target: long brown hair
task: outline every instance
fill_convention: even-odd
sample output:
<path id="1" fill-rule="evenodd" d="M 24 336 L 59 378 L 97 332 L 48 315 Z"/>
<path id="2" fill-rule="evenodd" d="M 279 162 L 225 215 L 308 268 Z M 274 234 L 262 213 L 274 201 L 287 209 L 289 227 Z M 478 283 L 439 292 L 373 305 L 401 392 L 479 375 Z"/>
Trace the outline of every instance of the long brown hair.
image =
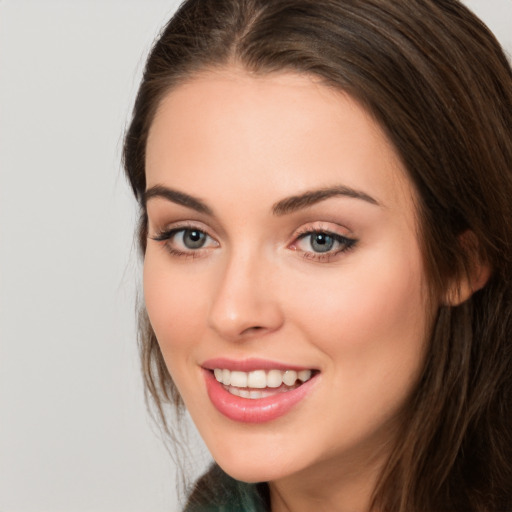
<path id="1" fill-rule="evenodd" d="M 478 511 L 512 511 L 512 70 L 499 44 L 484 24 L 457 0 L 187 0 L 160 34 L 149 56 L 125 140 L 124 161 L 127 175 L 141 208 L 139 235 L 141 252 L 145 251 L 147 218 L 143 198 L 145 187 L 145 151 L 148 132 L 160 101 L 174 87 L 206 69 L 238 64 L 252 73 L 264 74 L 289 70 L 318 77 L 328 86 L 343 90 L 359 101 L 380 122 L 401 158 L 417 190 L 421 241 L 432 295 L 439 303 L 447 284 L 469 272 L 475 255 L 490 266 L 493 272 L 485 287 L 459 306 L 441 306 L 437 313 L 422 376 L 408 403 L 400 436 L 374 492 L 374 507 L 389 512 Z M 147 389 L 165 421 L 165 404 L 181 405 L 180 397 L 166 368 L 154 334 L 143 309 L 141 319 L 141 353 Z M 472 244 L 461 243 L 463 233 L 471 233 Z"/>

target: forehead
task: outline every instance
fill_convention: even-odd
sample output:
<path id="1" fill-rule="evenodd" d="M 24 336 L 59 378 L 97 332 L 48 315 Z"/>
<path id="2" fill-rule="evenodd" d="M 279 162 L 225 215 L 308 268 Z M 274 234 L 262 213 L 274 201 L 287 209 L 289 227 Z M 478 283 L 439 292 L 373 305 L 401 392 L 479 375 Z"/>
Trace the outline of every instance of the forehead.
<path id="1" fill-rule="evenodd" d="M 203 73 L 170 91 L 163 99 L 157 111 L 149 133 L 146 156 L 147 187 L 159 184 L 172 184 L 174 188 L 195 189 L 200 196 L 226 192 L 226 187 L 246 196 L 263 187 L 268 188 L 273 200 L 308 189 L 337 184 L 364 190 L 383 204 L 402 206 L 413 199 L 414 191 L 398 155 L 373 117 L 346 93 L 323 85 L 317 78 L 290 72 L 256 76 L 234 67 Z M 225 186 L 223 191 L 218 190 L 219 181 Z"/>

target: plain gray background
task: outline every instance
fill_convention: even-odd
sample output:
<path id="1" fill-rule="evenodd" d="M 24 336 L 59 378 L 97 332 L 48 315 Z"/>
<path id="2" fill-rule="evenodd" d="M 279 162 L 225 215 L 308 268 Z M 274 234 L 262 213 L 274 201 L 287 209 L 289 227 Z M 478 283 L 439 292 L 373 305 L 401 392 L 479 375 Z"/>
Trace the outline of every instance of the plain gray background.
<path id="1" fill-rule="evenodd" d="M 178 510 L 174 467 L 146 413 L 139 374 L 135 335 L 134 300 L 140 277 L 140 267 L 133 241 L 136 208 L 120 167 L 121 140 L 135 94 L 145 56 L 156 33 L 179 3 L 171 0 L 0 0 L 0 512 L 157 512 Z M 512 54 L 512 0 L 472 0 L 467 2 L 489 25 Z"/>

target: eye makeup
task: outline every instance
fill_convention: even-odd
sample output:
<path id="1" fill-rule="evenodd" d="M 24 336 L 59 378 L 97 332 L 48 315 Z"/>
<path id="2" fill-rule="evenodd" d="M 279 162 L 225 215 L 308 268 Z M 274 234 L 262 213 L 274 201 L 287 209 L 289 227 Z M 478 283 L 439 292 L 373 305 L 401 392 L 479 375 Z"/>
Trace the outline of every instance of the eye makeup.
<path id="1" fill-rule="evenodd" d="M 321 226 L 315 227 L 310 225 L 301 229 L 293 235 L 293 241 L 287 248 L 302 254 L 306 260 L 321 262 L 329 262 L 341 254 L 353 249 L 357 243 L 357 240 Z M 148 237 L 154 241 L 163 243 L 170 255 L 175 257 L 194 258 L 207 256 L 209 251 L 220 248 L 221 244 L 204 229 L 197 226 L 192 223 L 181 224 L 159 231 L 156 235 Z"/>

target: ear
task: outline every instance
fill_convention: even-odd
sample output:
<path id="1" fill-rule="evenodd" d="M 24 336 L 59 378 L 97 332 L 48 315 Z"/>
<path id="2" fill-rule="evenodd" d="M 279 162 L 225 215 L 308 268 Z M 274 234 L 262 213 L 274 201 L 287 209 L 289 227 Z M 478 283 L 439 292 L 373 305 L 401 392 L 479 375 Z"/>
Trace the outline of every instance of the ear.
<path id="1" fill-rule="evenodd" d="M 482 255 L 476 235 L 471 231 L 465 231 L 459 238 L 460 249 L 465 252 L 467 256 L 467 266 L 464 272 L 450 283 L 445 293 L 444 304 L 450 306 L 458 306 L 467 300 L 477 291 L 484 287 L 489 279 L 491 274 L 491 269 L 489 264 Z"/>

